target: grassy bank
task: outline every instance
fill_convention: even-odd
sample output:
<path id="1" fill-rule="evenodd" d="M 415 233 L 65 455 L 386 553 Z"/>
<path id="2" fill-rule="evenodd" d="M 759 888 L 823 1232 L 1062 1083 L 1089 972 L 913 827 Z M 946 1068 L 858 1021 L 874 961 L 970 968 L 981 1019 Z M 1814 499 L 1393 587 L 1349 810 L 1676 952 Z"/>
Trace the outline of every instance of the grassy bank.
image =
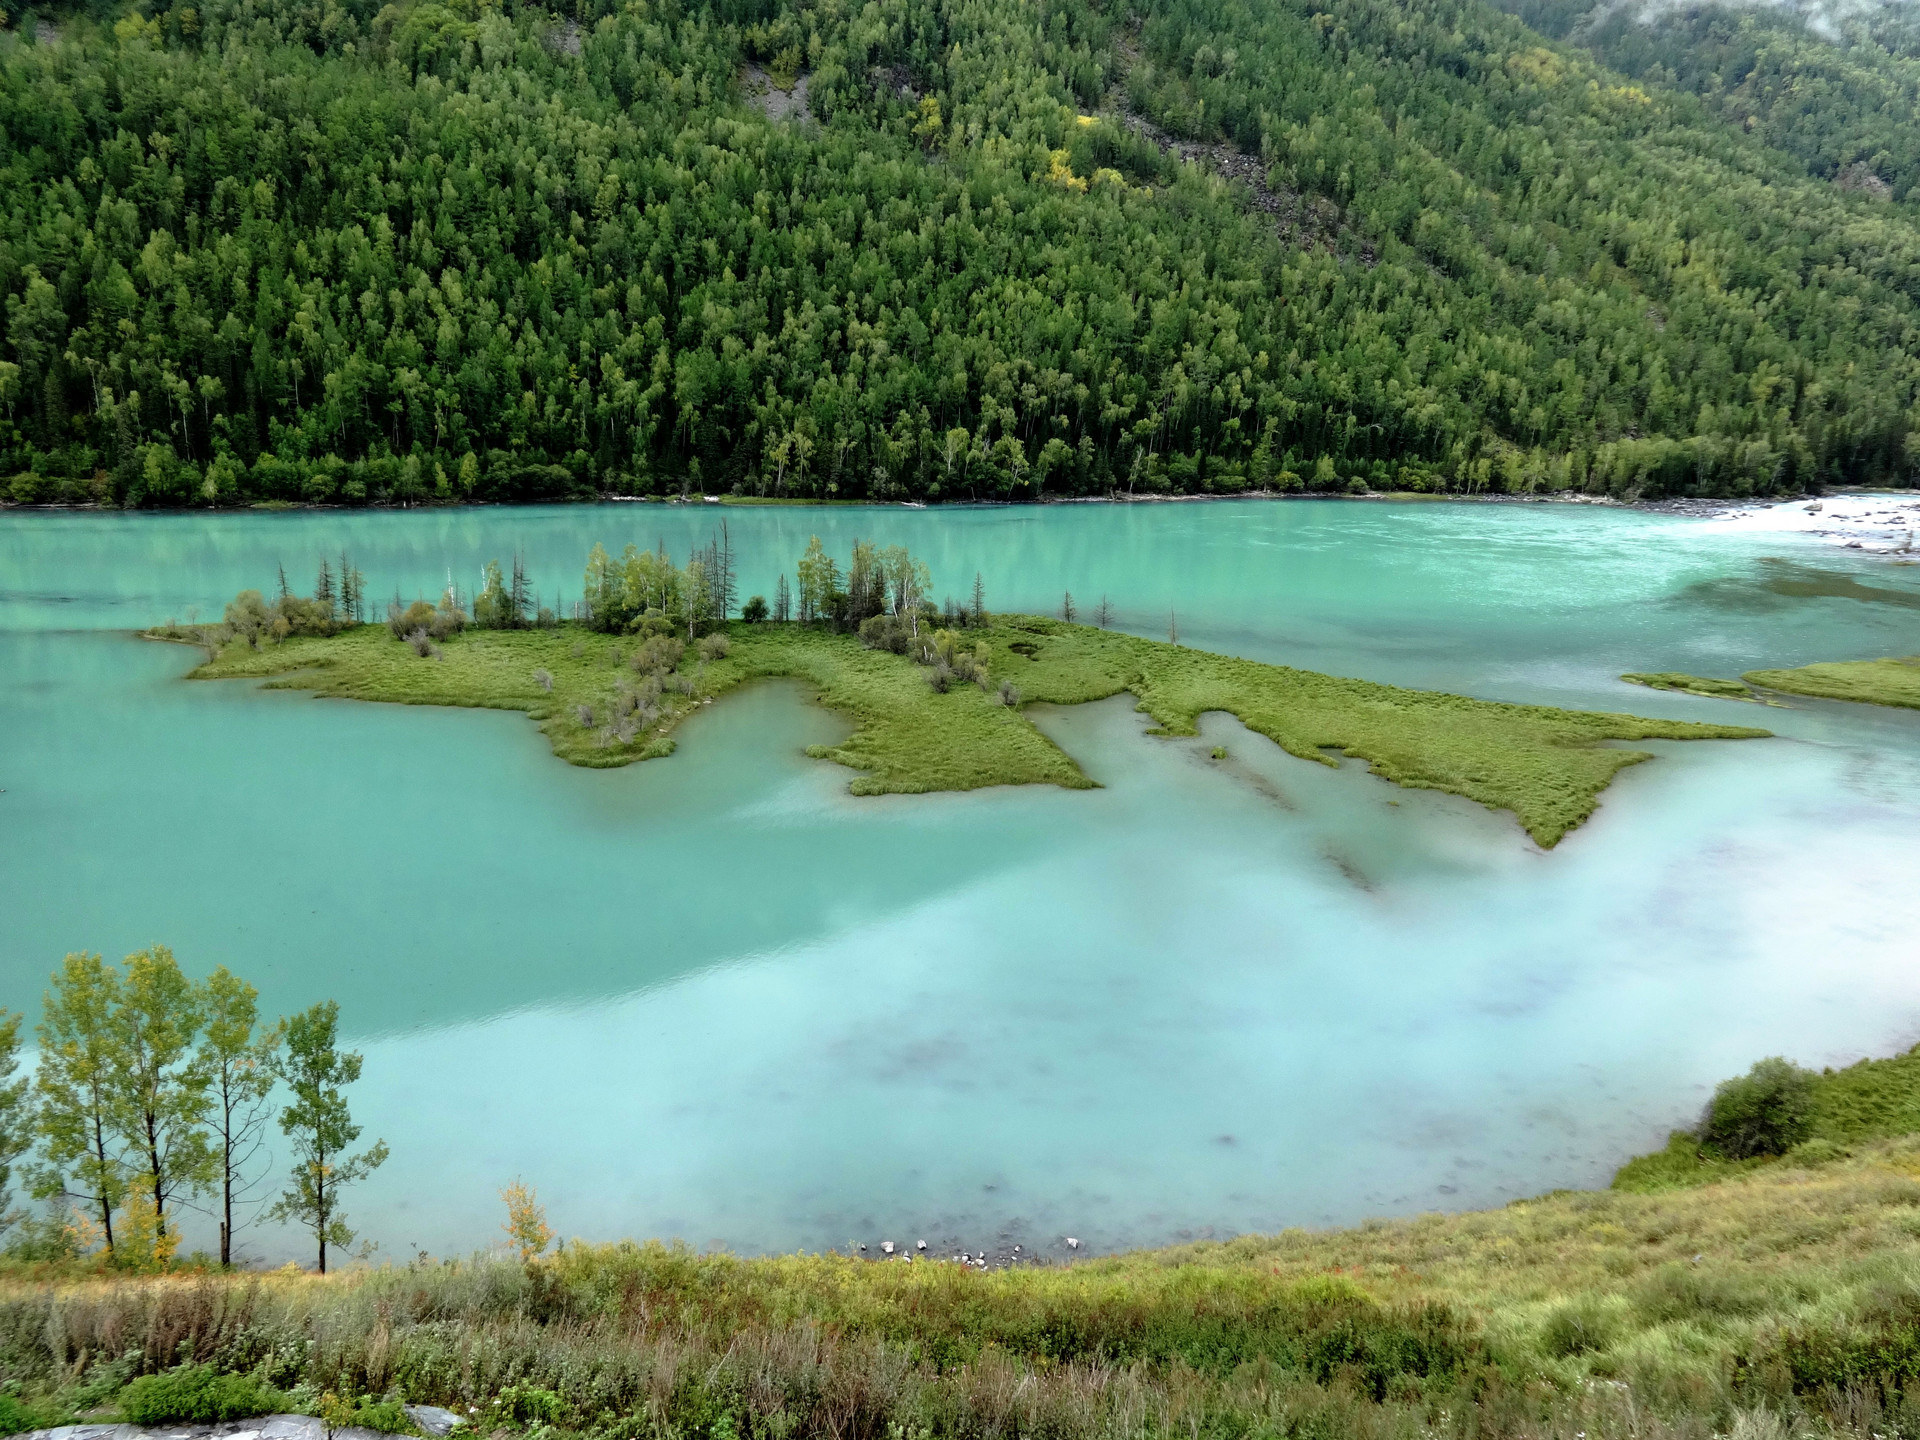
<path id="1" fill-rule="evenodd" d="M 1849 1067 L 1807 1073 L 1805 1132 L 1786 1154 L 1728 1160 L 1689 1131 L 1675 1131 L 1665 1149 L 1629 1161 L 1614 1178 L 1614 1188 L 1648 1192 L 1700 1185 L 1760 1170 L 1833 1162 L 1859 1148 L 1920 1133 L 1920 1046 L 1905 1053 L 1884 1059 L 1863 1060 Z"/>
<path id="2" fill-rule="evenodd" d="M 1706 697 L 1763 703 L 1748 685 L 1741 681 L 1697 676 L 1680 672 L 1661 672 L 1657 673 L 1628 673 L 1620 676 L 1621 681 L 1650 688 Z"/>
<path id="3" fill-rule="evenodd" d="M 1746 673 L 1742 679 L 1756 686 L 1792 694 L 1888 706 L 1920 709 L 1920 656 L 1859 661 L 1818 663 L 1791 669 L 1758 670 Z"/>
<path id="4" fill-rule="evenodd" d="M 534 718 L 561 758 L 580 765 L 615 766 L 671 752 L 673 731 L 691 712 L 747 680 L 776 676 L 802 679 L 856 726 L 846 743 L 814 752 L 859 770 L 855 793 L 909 792 L 1032 783 L 1087 787 L 1085 774 L 1019 711 L 1023 701 L 1077 704 L 1131 691 L 1164 734 L 1191 735 L 1202 712 L 1228 711 L 1296 756 L 1336 764 L 1329 751 L 1360 759 L 1395 784 L 1451 792 L 1512 813 L 1539 844 L 1550 846 L 1589 816 L 1615 773 L 1649 755 L 1605 746 L 1606 741 L 1764 737 L 1764 730 L 1504 704 L 1322 675 L 1036 617 L 1007 616 L 963 637 L 986 648 L 988 683 L 934 691 L 927 669 L 889 651 L 868 649 L 852 636 L 794 624 L 730 625 L 724 646 L 691 647 L 595 633 L 577 626 L 450 635 L 425 657 L 381 626 L 360 626 L 329 637 L 296 636 L 256 649 L 236 640 L 193 673 L 196 678 L 276 677 L 274 685 L 361 700 L 522 710 Z M 630 706 L 647 718 L 645 725 L 622 724 Z"/>
<path id="5" fill-rule="evenodd" d="M 128 1379 L 190 1360 L 248 1376 L 310 1405 L 322 1392 L 474 1407 L 483 1429 L 687 1440 L 1029 1436 L 1066 1440 L 1183 1436 L 1670 1436 L 1903 1433 L 1916 1419 L 1905 1398 L 1920 1374 L 1920 1148 L 1903 1141 L 1816 1169 L 1786 1168 L 1665 1194 L 1561 1193 L 1476 1214 L 1422 1217 L 1321 1234 L 1298 1232 L 986 1274 L 946 1262 L 708 1256 L 654 1246 L 567 1246 L 557 1258 L 433 1263 L 318 1278 L 290 1275 L 107 1280 L 0 1276 L 0 1367 L 33 1413 L 112 1412 Z"/>

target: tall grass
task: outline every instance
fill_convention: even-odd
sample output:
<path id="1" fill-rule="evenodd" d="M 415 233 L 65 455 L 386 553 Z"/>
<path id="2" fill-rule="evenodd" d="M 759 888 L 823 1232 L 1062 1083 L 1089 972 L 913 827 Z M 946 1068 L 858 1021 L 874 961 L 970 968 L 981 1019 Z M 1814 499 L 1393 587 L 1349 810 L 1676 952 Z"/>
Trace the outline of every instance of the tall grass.
<path id="1" fill-rule="evenodd" d="M 300 1396 L 383 1396 L 473 1409 L 486 1428 L 671 1440 L 1000 1440 L 1157 1440 L 1161 1437 L 1414 1436 L 1667 1436 L 1912 1433 L 1920 1426 L 1920 1144 L 1905 1141 L 1814 1171 L 1780 1168 L 1682 1192 L 1561 1194 L 1487 1213 L 1420 1217 L 1326 1234 L 1298 1232 L 985 1275 L 956 1265 L 799 1256 L 745 1259 L 653 1245 L 571 1246 L 531 1265 L 494 1257 L 310 1278 L 292 1274 L 127 1278 L 0 1277 L 0 1374 L 35 1414 L 75 1408 L 134 1377 L 195 1363 Z"/>

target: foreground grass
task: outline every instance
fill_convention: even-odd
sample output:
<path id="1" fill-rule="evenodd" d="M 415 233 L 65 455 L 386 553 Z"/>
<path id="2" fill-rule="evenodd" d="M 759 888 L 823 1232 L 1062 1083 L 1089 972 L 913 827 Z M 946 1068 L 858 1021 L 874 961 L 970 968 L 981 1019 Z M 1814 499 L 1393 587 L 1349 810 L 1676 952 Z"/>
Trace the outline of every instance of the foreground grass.
<path id="1" fill-rule="evenodd" d="M 1920 1373 L 1920 1144 L 1908 1139 L 1815 1169 L 1785 1168 L 1664 1194 L 1560 1193 L 1497 1210 L 1262 1237 L 985 1274 L 950 1263 L 802 1256 L 747 1259 L 660 1247 L 575 1245 L 531 1265 L 497 1259 L 351 1272 L 322 1279 L 291 1274 L 134 1279 L 0 1275 L 0 1369 L 34 1414 L 114 1407 L 117 1384 L 186 1361 L 252 1377 L 293 1397 L 378 1396 L 475 1409 L 483 1428 L 670 1440 L 897 1440 L 900 1436 L 1128 1440 L 1178 1436 L 1668 1436 L 1907 1433 L 1914 1424 L 1907 1397 Z"/>
<path id="2" fill-rule="evenodd" d="M 989 647 L 990 688 L 963 685 L 935 694 L 925 669 L 889 652 L 866 649 L 853 637 L 801 625 L 731 625 L 727 656 L 702 660 L 691 650 L 679 660 L 655 721 L 627 735 L 616 724 L 624 700 L 635 688 L 643 641 L 584 630 L 471 631 L 442 642 L 437 657 L 423 659 L 381 626 L 361 626 L 330 638 L 297 637 L 255 650 L 237 641 L 193 673 L 195 678 L 279 677 L 273 685 L 358 700 L 514 709 L 531 715 L 561 758 L 580 765 L 615 766 L 670 753 L 673 730 L 688 714 L 742 683 L 767 676 L 800 678 L 856 726 L 845 743 L 812 751 L 862 772 L 851 786 L 860 794 L 968 789 L 1001 784 L 1091 785 L 1079 766 L 991 688 L 1007 680 L 1022 700 L 1075 705 L 1131 690 L 1164 734 L 1193 735 L 1201 713 L 1224 710 L 1301 758 L 1337 765 L 1329 751 L 1362 760 L 1395 784 L 1450 792 L 1514 814 L 1536 842 L 1549 847 L 1589 816 L 1617 771 L 1651 757 L 1646 752 L 1606 747 L 1607 741 L 1765 737 L 1764 730 L 1489 702 L 1262 664 L 1084 626 L 1015 615 L 965 636 Z"/>
<path id="3" fill-rule="evenodd" d="M 1758 670 L 1746 673 L 1742 678 L 1754 685 L 1791 694 L 1888 706 L 1920 709 L 1920 656 L 1859 661 L 1818 663 L 1791 669 Z"/>

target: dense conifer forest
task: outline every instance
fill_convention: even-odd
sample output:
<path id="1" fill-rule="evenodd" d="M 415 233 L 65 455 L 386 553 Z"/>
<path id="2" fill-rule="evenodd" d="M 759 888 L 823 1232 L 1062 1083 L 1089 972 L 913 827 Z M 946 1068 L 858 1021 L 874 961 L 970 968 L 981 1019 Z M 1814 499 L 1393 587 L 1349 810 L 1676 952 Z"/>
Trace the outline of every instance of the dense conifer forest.
<path id="1" fill-rule="evenodd" d="M 520 0 L 150 0 L 31 10 L 9 0 L 0 46 L 0 500 L 157 506 L 283 502 L 391 504 L 693 493 L 856 499 L 1009 499 L 1261 489 L 1788 493 L 1827 483 L 1912 483 L 1920 453 L 1920 214 L 1909 201 L 1920 167 L 1899 42 L 1844 45 L 1774 26 L 1837 76 L 1821 95 L 1751 81 L 1740 105 L 1635 32 L 1610 46 L 1546 6 L 1527 23 L 1476 0 L 585 0 L 551 12 Z M 1761 17 L 1673 21 L 1736 37 Z M 1708 65 L 1711 44 L 1670 44 Z"/>

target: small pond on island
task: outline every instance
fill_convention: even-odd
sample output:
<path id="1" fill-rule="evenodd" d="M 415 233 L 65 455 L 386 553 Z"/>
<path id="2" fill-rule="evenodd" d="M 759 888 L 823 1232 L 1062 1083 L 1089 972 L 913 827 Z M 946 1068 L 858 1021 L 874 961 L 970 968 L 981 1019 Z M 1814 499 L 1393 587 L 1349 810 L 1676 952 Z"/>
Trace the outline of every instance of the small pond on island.
<path id="1" fill-rule="evenodd" d="M 726 508 L 745 594 L 768 592 L 816 532 L 841 556 L 856 536 L 907 545 L 930 562 L 937 595 L 965 596 L 978 569 L 995 611 L 1112 601 L 1119 626 L 1248 657 L 1474 696 L 1769 726 L 1777 741 L 1651 745 L 1661 758 L 1623 773 L 1590 823 L 1544 854 L 1510 820 L 1465 802 L 1295 760 L 1221 715 L 1195 740 L 1149 738 L 1127 697 L 1036 718 L 1105 788 L 852 798 L 849 772 L 802 753 L 845 728 L 789 683 L 748 689 L 689 722 L 673 758 L 606 772 L 564 766 L 523 715 L 319 701 L 242 682 L 183 684 L 196 654 L 130 632 L 287 576 L 306 590 L 320 554 L 349 550 L 375 597 L 475 587 L 483 561 L 521 552 L 544 595 L 576 595 L 589 546 L 705 544 L 719 506 L 176 515 L 0 514 L 0 1005 L 30 1013 L 62 953 L 171 944 L 191 974 L 229 965 L 278 1013 L 332 996 L 367 1063 L 354 1108 L 393 1158 L 348 1204 L 354 1226 L 396 1260 L 497 1241 L 503 1184 L 526 1179 L 565 1236 L 669 1236 L 752 1251 L 925 1239 L 975 1250 L 1003 1240 L 1051 1254 L 1069 1233 L 1096 1249 L 1494 1203 L 1559 1186 L 1588 1186 L 1695 1114 L 1711 1083 L 1770 1053 L 1836 1064 L 1920 1039 L 1920 714 L 1811 701 L 1776 710 L 1625 686 L 1623 670 L 1706 674 L 1920 651 L 1920 571 L 1785 535 L 1735 534 L 1683 518 L 1579 506 L 1308 501 L 1006 509 Z M 265 1226 L 242 1236 L 257 1259 L 305 1252 Z"/>

